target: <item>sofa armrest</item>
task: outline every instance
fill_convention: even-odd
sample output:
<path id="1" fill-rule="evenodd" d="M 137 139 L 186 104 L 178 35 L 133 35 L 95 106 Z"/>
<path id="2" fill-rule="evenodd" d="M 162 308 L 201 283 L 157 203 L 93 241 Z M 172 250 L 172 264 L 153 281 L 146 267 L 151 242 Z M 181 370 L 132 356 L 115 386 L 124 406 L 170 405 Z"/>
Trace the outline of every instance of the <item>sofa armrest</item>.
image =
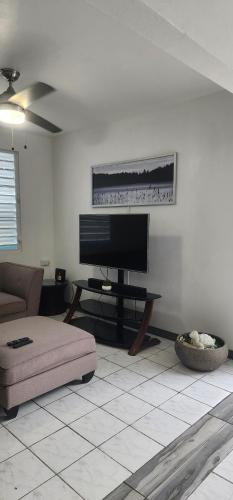
<path id="1" fill-rule="evenodd" d="M 6 262 L 2 263 L 2 267 L 1 271 L 2 275 L 2 290 L 7 293 L 20 297 L 24 299 L 26 303 L 26 312 L 27 316 L 38 315 L 40 296 L 44 270 L 41 268 L 36 268 L 28 266 L 21 265 L 13 263 Z"/>

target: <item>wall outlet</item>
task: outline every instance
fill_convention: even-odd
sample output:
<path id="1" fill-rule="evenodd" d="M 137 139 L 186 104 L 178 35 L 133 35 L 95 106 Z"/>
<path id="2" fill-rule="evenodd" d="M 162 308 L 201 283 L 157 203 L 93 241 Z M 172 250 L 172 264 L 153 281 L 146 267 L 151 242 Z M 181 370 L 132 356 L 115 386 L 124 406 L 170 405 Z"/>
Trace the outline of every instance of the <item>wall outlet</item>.
<path id="1" fill-rule="evenodd" d="M 40 266 L 45 267 L 49 266 L 50 262 L 48 259 L 41 259 L 40 262 Z"/>

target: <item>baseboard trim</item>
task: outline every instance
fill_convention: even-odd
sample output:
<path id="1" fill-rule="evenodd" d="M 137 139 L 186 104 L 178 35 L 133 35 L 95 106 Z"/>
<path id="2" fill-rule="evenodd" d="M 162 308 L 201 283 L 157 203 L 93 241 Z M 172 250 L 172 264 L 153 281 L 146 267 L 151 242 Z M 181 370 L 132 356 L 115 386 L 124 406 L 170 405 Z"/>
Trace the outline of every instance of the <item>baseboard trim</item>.
<path id="1" fill-rule="evenodd" d="M 169 331 L 158 328 L 153 326 L 149 326 L 148 331 L 150 334 L 171 340 L 175 342 L 176 339 L 179 334 Z M 229 359 L 233 359 L 233 350 L 229 350 L 228 353 L 228 357 Z M 70 307 L 71 303 L 67 303 L 67 307 Z"/>
<path id="2" fill-rule="evenodd" d="M 149 326 L 148 331 L 149 333 L 153 335 L 160 336 L 160 337 L 175 341 L 178 335 L 179 334 L 177 334 L 173 332 L 169 331 L 154 327 L 155 326 Z"/>
<path id="3" fill-rule="evenodd" d="M 148 329 L 149 333 L 150 333 L 153 335 L 159 336 L 163 338 L 167 338 L 167 339 L 175 341 L 178 335 L 178 334 L 168 331 L 153 327 L 154 326 L 150 326 Z M 229 359 L 233 359 L 233 350 L 228 350 L 228 357 Z"/>

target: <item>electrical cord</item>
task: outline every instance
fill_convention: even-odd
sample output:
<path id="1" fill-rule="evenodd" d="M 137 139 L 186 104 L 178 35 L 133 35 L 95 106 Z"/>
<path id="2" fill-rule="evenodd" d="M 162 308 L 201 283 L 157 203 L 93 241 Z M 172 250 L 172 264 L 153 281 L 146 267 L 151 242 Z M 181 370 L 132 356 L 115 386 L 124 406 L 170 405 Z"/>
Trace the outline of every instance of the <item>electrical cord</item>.
<path id="1" fill-rule="evenodd" d="M 103 304 L 101 301 L 101 299 L 103 295 L 104 294 L 100 294 L 97 300 L 98 303 L 100 303 L 102 312 L 102 315 L 104 315 L 104 311 Z M 94 321 L 95 334 L 97 334 L 97 324 L 98 318 L 95 318 Z"/>
<path id="2" fill-rule="evenodd" d="M 99 267 L 99 269 L 101 273 L 105 280 L 105 282 L 108 278 L 108 267 L 107 270 L 107 276 L 105 276 L 105 274 L 103 272 L 101 267 Z"/>
<path id="3" fill-rule="evenodd" d="M 104 309 L 102 301 L 101 303 L 102 294 L 100 294 L 97 300 L 98 303 L 100 303 L 102 311 L 102 315 L 104 313 Z"/>

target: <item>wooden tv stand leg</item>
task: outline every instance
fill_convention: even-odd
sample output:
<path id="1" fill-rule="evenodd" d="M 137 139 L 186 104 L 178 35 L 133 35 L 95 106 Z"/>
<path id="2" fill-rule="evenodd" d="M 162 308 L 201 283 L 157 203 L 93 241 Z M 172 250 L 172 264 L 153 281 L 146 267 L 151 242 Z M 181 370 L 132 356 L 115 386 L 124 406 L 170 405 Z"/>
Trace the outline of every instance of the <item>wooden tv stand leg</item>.
<path id="1" fill-rule="evenodd" d="M 69 323 L 71 320 L 74 314 L 78 307 L 80 300 L 81 295 L 82 293 L 82 289 L 78 287 L 77 287 L 75 295 L 72 303 L 71 304 L 66 316 L 63 322 L 65 323 Z"/>
<path id="2" fill-rule="evenodd" d="M 136 338 L 135 339 L 129 350 L 128 354 L 132 356 L 133 356 L 139 353 L 142 344 L 148 328 L 152 314 L 154 301 L 152 300 L 150 301 L 146 301 L 143 316 L 142 322 Z"/>

